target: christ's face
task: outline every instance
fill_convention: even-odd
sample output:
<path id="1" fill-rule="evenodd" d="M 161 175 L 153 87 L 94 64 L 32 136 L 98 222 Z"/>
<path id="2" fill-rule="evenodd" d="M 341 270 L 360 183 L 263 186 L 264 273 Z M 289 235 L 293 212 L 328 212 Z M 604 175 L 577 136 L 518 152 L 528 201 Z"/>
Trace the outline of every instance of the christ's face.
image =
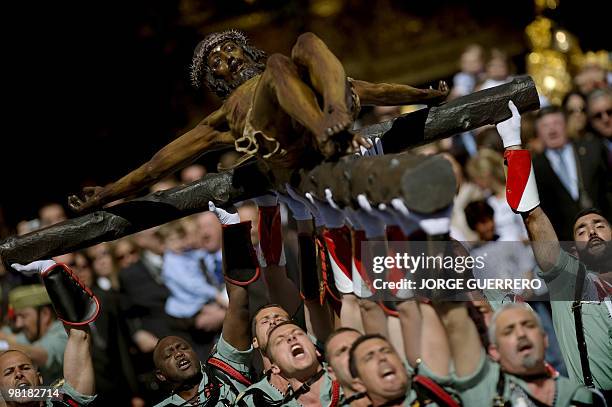
<path id="1" fill-rule="evenodd" d="M 228 40 L 212 49 L 208 56 L 207 63 L 211 70 L 215 78 L 223 79 L 227 83 L 231 85 L 243 81 L 241 74 L 242 71 L 252 65 L 253 61 L 248 56 L 240 46 L 233 41 Z"/>

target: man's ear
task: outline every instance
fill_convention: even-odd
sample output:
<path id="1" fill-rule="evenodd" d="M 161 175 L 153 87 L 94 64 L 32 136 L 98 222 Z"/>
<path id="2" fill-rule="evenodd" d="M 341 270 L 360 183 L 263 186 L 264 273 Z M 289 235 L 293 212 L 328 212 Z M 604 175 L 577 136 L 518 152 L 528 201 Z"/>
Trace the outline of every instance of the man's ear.
<path id="1" fill-rule="evenodd" d="M 278 375 L 280 375 L 281 371 L 281 370 L 276 364 L 272 364 L 270 370 L 273 374 Z"/>
<path id="2" fill-rule="evenodd" d="M 259 347 L 258 341 L 256 337 L 253 337 L 252 342 L 252 346 L 254 349 L 258 349 Z"/>
<path id="3" fill-rule="evenodd" d="M 37 374 L 39 385 L 41 385 L 42 386 L 44 381 L 42 376 L 40 372 L 37 372 Z"/>
<path id="4" fill-rule="evenodd" d="M 330 365 L 329 366 L 328 364 L 326 369 L 328 374 L 332 380 L 333 381 L 337 380 L 337 378 L 333 369 Z"/>
<path id="5" fill-rule="evenodd" d="M 501 356 L 498 350 L 496 345 L 492 344 L 490 344 L 488 348 L 488 352 L 491 357 L 495 362 L 499 362 L 499 361 L 501 358 Z"/>
<path id="6" fill-rule="evenodd" d="M 156 369 L 155 371 L 155 375 L 158 381 L 162 383 L 167 381 L 166 377 L 165 377 L 159 369 Z"/>
<path id="7" fill-rule="evenodd" d="M 367 393 L 367 390 L 364 384 L 361 379 L 357 377 L 358 378 L 353 378 L 351 383 L 353 388 L 356 392 L 363 393 Z"/>

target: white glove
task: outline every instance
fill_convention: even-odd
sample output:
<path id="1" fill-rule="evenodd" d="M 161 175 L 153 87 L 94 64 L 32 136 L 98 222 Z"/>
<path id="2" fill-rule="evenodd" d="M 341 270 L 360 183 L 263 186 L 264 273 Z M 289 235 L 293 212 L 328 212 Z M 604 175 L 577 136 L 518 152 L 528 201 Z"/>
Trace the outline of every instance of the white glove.
<path id="1" fill-rule="evenodd" d="M 418 215 L 409 211 L 402 200 L 398 198 L 394 198 L 391 202 L 392 207 L 396 210 L 399 215 L 397 220 L 400 221 L 402 217 L 418 224 L 420 228 L 429 235 L 435 235 L 448 233 L 450 229 L 450 217 L 452 210 L 452 205 L 445 209 L 435 214 L 430 215 L 426 217 Z"/>
<path id="2" fill-rule="evenodd" d="M 27 276 L 32 276 L 40 274 L 44 271 L 56 264 L 56 262 L 52 260 L 42 260 L 36 261 L 30 263 L 26 265 L 22 265 L 18 263 L 11 264 L 11 267 L 16 270 Z"/>
<path id="3" fill-rule="evenodd" d="M 521 116 L 513 102 L 510 100 L 508 103 L 508 107 L 512 113 L 512 117 L 496 125 L 497 130 L 501 137 L 503 142 L 504 148 L 507 148 L 511 146 L 521 145 Z"/>
<path id="4" fill-rule="evenodd" d="M 238 213 L 233 214 L 229 213 L 223 209 L 216 207 L 212 201 L 209 201 L 208 206 L 209 204 L 209 210 L 215 214 L 219 220 L 222 225 L 228 225 L 240 223 L 240 218 Z"/>
<path id="5" fill-rule="evenodd" d="M 362 146 L 358 147 L 360 148 L 360 152 L 362 156 L 373 156 L 384 155 L 383 147 L 382 145 L 382 141 L 380 137 L 375 137 L 373 141 L 373 143 L 371 139 L 370 142 L 372 145 L 370 148 L 366 148 Z"/>

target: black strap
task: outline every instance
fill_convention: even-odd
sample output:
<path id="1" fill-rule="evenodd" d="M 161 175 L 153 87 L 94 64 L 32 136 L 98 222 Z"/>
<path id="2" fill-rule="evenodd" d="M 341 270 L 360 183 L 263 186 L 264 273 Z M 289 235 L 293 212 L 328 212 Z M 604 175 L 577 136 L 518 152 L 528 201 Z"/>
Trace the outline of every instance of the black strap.
<path id="1" fill-rule="evenodd" d="M 581 308 L 582 304 L 581 302 L 584 284 L 584 280 L 586 276 L 586 268 L 584 264 L 580 262 L 576 278 L 576 284 L 574 296 L 574 301 L 572 305 L 572 309 L 574 318 L 577 343 L 585 387 L 594 388 L 593 380 L 588 359 L 588 352 L 585 339 Z"/>
<path id="2" fill-rule="evenodd" d="M 492 401 L 492 407 L 503 407 L 511 404 L 504 399 L 505 381 L 505 377 L 504 373 L 500 368 L 499 376 L 496 387 L 496 394 Z"/>
<path id="3" fill-rule="evenodd" d="M 363 398 L 366 397 L 366 393 L 362 392 L 357 392 L 359 393 L 355 393 L 351 396 L 340 401 L 340 405 L 342 406 L 346 406 L 351 404 L 352 402 Z"/>
<path id="4" fill-rule="evenodd" d="M 241 393 L 236 401 L 242 403 L 245 397 L 251 395 L 256 406 L 263 405 L 270 407 L 282 406 L 289 403 L 293 399 L 297 400 L 299 396 L 308 392 L 313 384 L 321 378 L 325 372 L 325 369 L 321 369 L 314 375 L 301 385 L 298 389 L 294 391 L 290 388 L 289 389 L 282 399 L 276 400 L 272 399 L 266 392 L 259 388 L 255 387 L 250 388 Z"/>

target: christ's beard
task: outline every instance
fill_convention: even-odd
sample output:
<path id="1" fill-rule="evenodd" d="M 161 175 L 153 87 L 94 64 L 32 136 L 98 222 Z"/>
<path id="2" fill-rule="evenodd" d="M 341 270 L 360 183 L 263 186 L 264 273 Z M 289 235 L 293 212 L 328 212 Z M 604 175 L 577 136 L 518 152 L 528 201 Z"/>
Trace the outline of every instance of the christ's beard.
<path id="1" fill-rule="evenodd" d="M 239 72 L 238 77 L 236 81 L 230 85 L 232 91 L 234 90 L 247 81 L 258 75 L 264 71 L 259 66 L 254 64 L 250 64 Z"/>

